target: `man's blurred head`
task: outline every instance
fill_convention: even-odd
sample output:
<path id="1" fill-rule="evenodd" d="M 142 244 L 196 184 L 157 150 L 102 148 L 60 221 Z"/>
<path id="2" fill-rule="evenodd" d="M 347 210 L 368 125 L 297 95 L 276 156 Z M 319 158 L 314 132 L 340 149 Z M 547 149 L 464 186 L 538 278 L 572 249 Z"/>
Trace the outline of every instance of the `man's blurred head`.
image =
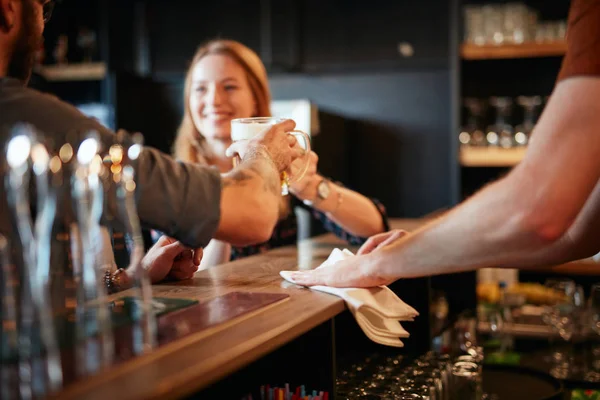
<path id="1" fill-rule="evenodd" d="M 6 68 L 6 75 L 20 80 L 27 84 L 31 75 L 34 64 L 36 51 L 43 42 L 43 35 L 44 25 L 50 17 L 54 2 L 47 0 L 0 0 L 0 33 L 3 37 L 0 43 L 0 57 L 5 58 Z"/>

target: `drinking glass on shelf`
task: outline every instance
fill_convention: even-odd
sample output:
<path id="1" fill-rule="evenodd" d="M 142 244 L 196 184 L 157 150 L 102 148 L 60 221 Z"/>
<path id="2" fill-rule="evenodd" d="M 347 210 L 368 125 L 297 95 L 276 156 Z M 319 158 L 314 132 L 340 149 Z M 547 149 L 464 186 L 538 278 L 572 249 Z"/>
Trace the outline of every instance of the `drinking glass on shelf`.
<path id="1" fill-rule="evenodd" d="M 82 60 L 85 64 L 93 61 L 97 47 L 97 35 L 95 31 L 85 26 L 79 28 L 77 36 L 77 44 L 79 48 L 83 54 Z"/>
<path id="2" fill-rule="evenodd" d="M 566 37 L 566 21 L 561 20 L 559 21 L 548 21 L 541 24 L 541 28 L 538 32 L 540 37 L 538 41 L 554 42 L 559 41 L 564 41 Z"/>
<path id="3" fill-rule="evenodd" d="M 500 5 L 483 5 L 482 10 L 484 23 L 485 39 L 486 43 L 500 45 L 505 42 L 504 33 L 504 7 Z"/>
<path id="4" fill-rule="evenodd" d="M 481 6 L 468 5 L 463 8 L 465 27 L 465 35 L 464 40 L 465 42 L 477 45 L 485 45 L 485 27 L 483 14 Z"/>
<path id="5" fill-rule="evenodd" d="M 550 42 L 558 40 L 556 27 L 554 23 L 546 21 L 547 22 L 541 22 L 537 24 L 535 36 L 535 41 L 539 43 Z"/>
<path id="6" fill-rule="evenodd" d="M 530 8 L 528 9 L 527 18 L 527 27 L 528 41 L 531 42 L 535 41 L 539 18 L 539 12 L 534 9 Z"/>
<path id="7" fill-rule="evenodd" d="M 563 20 L 559 21 L 557 21 L 555 27 L 556 30 L 555 35 L 555 39 L 559 41 L 563 41 L 566 40 L 567 25 L 567 21 Z"/>
<path id="8" fill-rule="evenodd" d="M 498 146 L 504 148 L 508 148 L 513 146 L 513 128 L 510 123 L 512 108 L 512 99 L 509 97 L 491 97 L 489 102 L 491 106 L 495 108 L 495 122 L 487 128 L 486 140 L 489 146 Z"/>
<path id="9" fill-rule="evenodd" d="M 526 5 L 522 3 L 509 3 L 505 5 L 504 26 L 504 36 L 505 40 L 511 43 L 520 44 L 529 40 L 530 38 L 528 26 L 528 21 L 529 11 Z"/>
<path id="10" fill-rule="evenodd" d="M 463 103 L 466 110 L 466 123 L 461 130 L 459 136 L 459 140 L 462 145 L 481 146 L 486 146 L 485 136 L 483 132 L 483 119 L 485 111 L 485 106 L 482 100 L 475 98 L 465 98 Z"/>
<path id="11" fill-rule="evenodd" d="M 523 122 L 515 127 L 514 141 L 518 147 L 527 145 L 538 118 L 540 109 L 542 102 L 541 96 L 520 96 L 517 98 L 517 102 L 524 110 L 524 117 Z"/>

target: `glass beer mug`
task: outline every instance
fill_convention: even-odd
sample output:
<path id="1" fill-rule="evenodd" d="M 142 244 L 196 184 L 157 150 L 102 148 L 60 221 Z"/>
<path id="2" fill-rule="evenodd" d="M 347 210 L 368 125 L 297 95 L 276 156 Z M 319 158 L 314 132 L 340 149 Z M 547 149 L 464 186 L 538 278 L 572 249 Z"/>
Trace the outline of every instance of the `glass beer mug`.
<path id="1" fill-rule="evenodd" d="M 15 233 L 12 238 L 16 244 L 18 240 L 22 254 L 21 268 L 16 278 L 19 282 L 17 300 L 15 304 L 16 314 L 16 335 L 18 346 L 18 382 L 20 396 L 24 398 L 47 395 L 61 388 L 63 379 L 59 353 L 49 301 L 48 284 L 49 267 L 48 262 L 48 237 L 55 206 L 54 200 L 49 192 L 47 184 L 49 164 L 49 155 L 45 147 L 39 142 L 33 129 L 27 125 L 16 125 L 6 147 L 7 177 L 5 181 L 8 204 L 13 214 Z M 35 175 L 37 191 L 37 216 L 34 221 L 31 214 L 32 194 L 30 190 L 30 178 Z"/>
<path id="2" fill-rule="evenodd" d="M 128 270 L 130 270 L 131 286 L 124 295 L 115 300 L 114 312 L 119 308 L 121 315 L 126 315 L 130 323 L 130 330 L 120 330 L 118 334 L 120 340 L 116 341 L 118 357 L 123 358 L 148 352 L 157 346 L 157 323 L 149 274 L 142 265 L 142 261 L 145 251 L 140 222 L 134 197 L 136 188 L 135 175 L 138 168 L 138 163 L 143 151 L 143 137 L 140 133 L 130 134 L 124 130 L 120 130 L 103 158 L 107 173 L 106 180 L 111 183 L 107 187 L 106 195 L 109 196 L 110 203 L 115 202 L 115 214 L 110 216 L 113 221 L 113 225 L 119 227 L 130 240 Z M 106 204 L 104 208 L 113 208 Z"/>
<path id="3" fill-rule="evenodd" d="M 240 118 L 231 120 L 231 138 L 233 142 L 250 139 L 269 128 L 272 125 L 280 123 L 287 120 L 283 118 L 273 117 L 254 117 L 250 118 Z M 309 165 L 309 158 L 311 149 L 310 142 L 310 138 L 308 134 L 299 130 L 294 130 L 287 133 L 296 137 L 301 148 L 306 152 L 300 161 L 301 165 L 300 171 L 291 175 L 285 171 L 281 175 L 281 181 L 282 195 L 287 195 L 289 192 L 289 185 L 301 180 L 308 169 Z M 237 155 L 234 159 L 234 167 L 240 162 Z"/>

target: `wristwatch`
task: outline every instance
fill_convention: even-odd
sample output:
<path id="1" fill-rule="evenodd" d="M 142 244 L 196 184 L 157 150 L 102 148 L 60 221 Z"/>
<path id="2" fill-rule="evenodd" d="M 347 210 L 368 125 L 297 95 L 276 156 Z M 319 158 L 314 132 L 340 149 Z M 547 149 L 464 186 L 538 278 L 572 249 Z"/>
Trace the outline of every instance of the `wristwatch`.
<path id="1" fill-rule="evenodd" d="M 320 201 L 327 199 L 331 193 L 331 187 L 329 181 L 326 179 L 322 179 L 324 180 L 321 180 L 317 187 L 317 199 Z"/>
<path id="2" fill-rule="evenodd" d="M 317 188 L 317 197 L 313 200 L 303 200 L 303 203 L 307 205 L 312 207 L 314 203 L 317 203 L 324 200 L 328 198 L 331 193 L 331 188 L 330 184 L 328 180 L 324 178 L 318 183 Z"/>

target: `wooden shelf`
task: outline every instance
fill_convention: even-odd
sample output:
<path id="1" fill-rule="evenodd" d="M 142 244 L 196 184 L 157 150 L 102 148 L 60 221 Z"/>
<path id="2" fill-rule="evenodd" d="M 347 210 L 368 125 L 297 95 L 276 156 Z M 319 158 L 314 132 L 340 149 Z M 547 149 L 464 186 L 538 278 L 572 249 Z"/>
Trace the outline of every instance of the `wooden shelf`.
<path id="1" fill-rule="evenodd" d="M 517 165 L 523 158 L 526 152 L 526 147 L 516 147 L 507 149 L 494 147 L 478 147 L 462 146 L 460 150 L 460 165 L 468 167 L 511 167 Z"/>
<path id="2" fill-rule="evenodd" d="M 519 58 L 528 58 L 541 57 L 562 56 L 565 54 L 567 46 L 565 41 L 557 41 L 559 42 L 535 43 L 536 42 L 510 45 L 485 45 L 463 44 L 461 48 L 461 55 L 463 59 L 468 60 L 502 59 Z"/>
<path id="3" fill-rule="evenodd" d="M 106 64 L 102 62 L 96 63 L 85 63 L 61 65 L 46 65 L 36 67 L 36 72 L 49 81 L 78 81 L 101 80 L 105 78 L 107 69 Z"/>
<path id="4" fill-rule="evenodd" d="M 550 326 L 542 325 L 518 324 L 513 323 L 506 326 L 504 331 L 516 337 L 541 338 L 559 337 L 558 333 L 553 330 Z M 480 321 L 477 325 L 477 329 L 479 333 L 488 334 L 493 333 L 489 322 Z"/>

